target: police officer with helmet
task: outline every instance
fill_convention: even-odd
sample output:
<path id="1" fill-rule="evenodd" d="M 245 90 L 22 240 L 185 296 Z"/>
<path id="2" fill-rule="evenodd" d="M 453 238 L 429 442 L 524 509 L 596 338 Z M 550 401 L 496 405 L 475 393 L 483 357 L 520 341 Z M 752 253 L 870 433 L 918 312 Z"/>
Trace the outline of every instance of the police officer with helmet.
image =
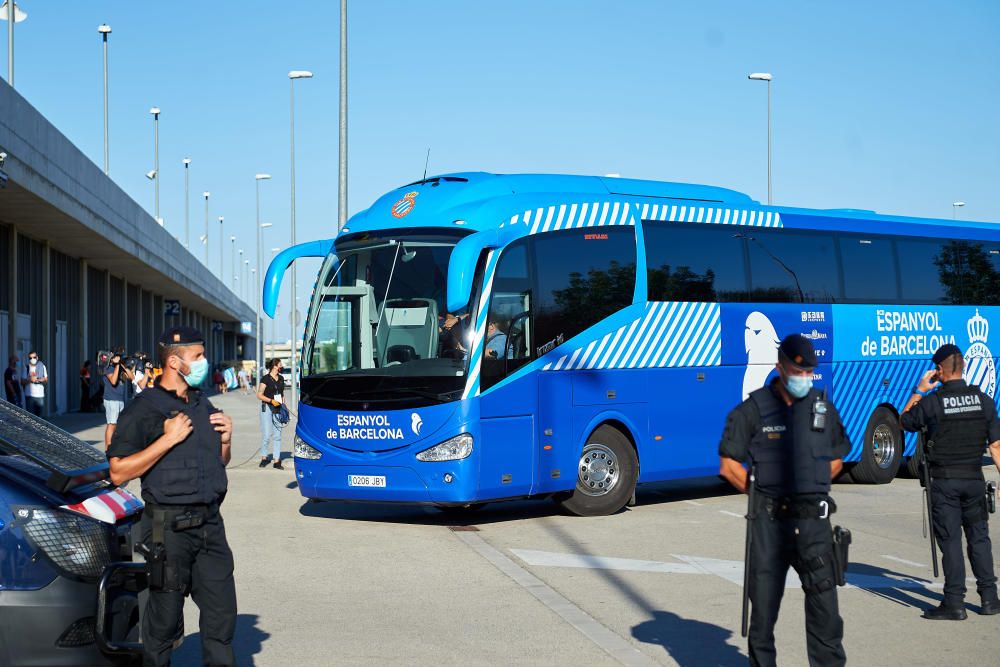
<path id="1" fill-rule="evenodd" d="M 749 494 L 746 577 L 747 590 L 752 607 L 748 636 L 750 665 L 772 666 L 777 663 L 774 632 L 789 566 L 798 572 L 805 595 L 807 649 L 810 665 L 845 665 L 846 657 L 842 643 L 843 623 L 839 613 L 836 585 L 842 581 L 846 557 L 835 554 L 830 518 L 836 507 L 829 495 L 831 481 L 842 469 L 842 458 L 851 447 L 836 409 L 822 391 L 812 388 L 813 369 L 819 364 L 812 345 L 806 337 L 792 333 L 781 342 L 776 367 L 778 376 L 768 385 L 751 393 L 749 398 L 729 413 L 719 449 L 721 475 L 740 491 Z"/>
<path id="2" fill-rule="evenodd" d="M 982 469 L 982 456 L 987 443 L 995 464 L 1000 472 L 1000 423 L 994 401 L 976 386 L 969 386 L 963 378 L 964 362 L 962 351 L 954 344 L 944 344 L 936 351 L 932 359 L 935 368 L 924 373 L 903 411 L 900 424 L 907 431 L 926 431 L 926 458 L 929 469 L 933 532 L 942 553 L 942 564 L 945 577 L 944 598 L 939 606 L 924 612 L 923 618 L 934 620 L 963 620 L 968 617 L 963 603 L 966 591 L 961 536 L 964 529 L 968 545 L 968 552 L 981 601 L 980 614 L 991 615 L 1000 613 L 990 540 L 988 532 L 987 489 Z"/>
<path id="3" fill-rule="evenodd" d="M 226 465 L 230 459 L 232 420 L 212 405 L 198 390 L 208 371 L 203 334 L 189 326 L 167 328 L 157 343 L 163 373 L 152 387 L 138 395 L 122 413 L 108 451 L 112 481 L 119 486 L 135 478 L 142 478 L 142 496 L 146 504 L 142 519 L 142 551 L 146 558 L 150 592 L 142 620 L 145 665 L 168 665 L 176 641 L 182 638 L 184 597 L 189 593 L 200 610 L 200 627 L 204 665 L 234 665 L 233 641 L 237 611 L 232 557 L 219 508 L 227 492 Z"/>

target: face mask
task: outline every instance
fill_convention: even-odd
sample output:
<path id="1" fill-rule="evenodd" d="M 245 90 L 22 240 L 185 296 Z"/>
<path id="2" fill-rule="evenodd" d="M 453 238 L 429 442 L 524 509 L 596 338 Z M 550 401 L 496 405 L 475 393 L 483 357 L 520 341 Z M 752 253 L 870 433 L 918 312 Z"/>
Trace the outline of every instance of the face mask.
<path id="1" fill-rule="evenodd" d="M 788 376 L 785 382 L 785 386 L 790 395 L 796 398 L 802 398 L 806 396 L 812 387 L 813 383 L 812 377 L 802 376 Z"/>
<path id="2" fill-rule="evenodd" d="M 207 375 L 209 366 L 208 360 L 203 358 L 189 364 L 190 370 L 189 374 L 180 373 L 187 384 L 192 387 L 197 387 L 203 382 Z"/>
<path id="3" fill-rule="evenodd" d="M 35 365 L 37 364 L 37 359 L 30 359 L 29 361 L 30 365 L 34 366 Z"/>

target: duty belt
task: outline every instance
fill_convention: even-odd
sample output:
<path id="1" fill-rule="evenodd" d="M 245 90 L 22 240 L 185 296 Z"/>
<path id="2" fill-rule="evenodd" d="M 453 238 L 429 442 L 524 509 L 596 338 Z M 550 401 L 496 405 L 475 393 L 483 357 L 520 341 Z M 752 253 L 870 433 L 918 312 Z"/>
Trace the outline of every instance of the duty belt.
<path id="1" fill-rule="evenodd" d="M 768 498 L 765 502 L 765 508 L 769 516 L 773 519 L 824 519 L 836 512 L 836 506 L 832 498 L 828 497 L 816 499 L 785 498 Z"/>

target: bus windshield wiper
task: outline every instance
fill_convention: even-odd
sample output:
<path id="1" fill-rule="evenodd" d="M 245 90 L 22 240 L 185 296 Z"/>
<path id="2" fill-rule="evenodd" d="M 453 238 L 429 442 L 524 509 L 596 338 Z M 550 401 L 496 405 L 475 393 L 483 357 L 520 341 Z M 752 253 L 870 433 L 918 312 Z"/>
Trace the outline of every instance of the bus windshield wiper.
<path id="1" fill-rule="evenodd" d="M 463 389 L 458 389 L 440 393 L 428 391 L 422 387 L 418 388 L 402 387 L 387 387 L 381 389 L 362 392 L 351 392 L 356 396 L 369 396 L 377 394 L 384 394 L 388 395 L 395 394 L 409 394 L 433 399 L 439 402 L 447 402 L 453 399 L 454 395 L 461 392 Z"/>

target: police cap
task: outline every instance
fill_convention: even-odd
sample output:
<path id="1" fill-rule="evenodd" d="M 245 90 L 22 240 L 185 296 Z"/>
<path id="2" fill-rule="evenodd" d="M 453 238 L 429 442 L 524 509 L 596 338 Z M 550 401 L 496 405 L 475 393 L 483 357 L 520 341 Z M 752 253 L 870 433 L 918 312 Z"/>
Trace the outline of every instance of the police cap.
<path id="1" fill-rule="evenodd" d="M 810 340 L 798 333 L 786 336 L 781 342 L 779 349 L 779 357 L 799 368 L 807 370 L 814 368 L 819 364 L 812 344 Z"/>
<path id="2" fill-rule="evenodd" d="M 158 343 L 160 347 L 168 347 L 194 345 L 204 345 L 205 339 L 202 333 L 193 327 L 185 326 L 175 326 L 165 330 L 158 339 Z"/>
<path id="3" fill-rule="evenodd" d="M 962 351 L 957 345 L 951 344 L 945 344 L 940 346 L 931 359 L 935 365 L 940 365 L 948 358 L 954 355 L 962 355 Z"/>

